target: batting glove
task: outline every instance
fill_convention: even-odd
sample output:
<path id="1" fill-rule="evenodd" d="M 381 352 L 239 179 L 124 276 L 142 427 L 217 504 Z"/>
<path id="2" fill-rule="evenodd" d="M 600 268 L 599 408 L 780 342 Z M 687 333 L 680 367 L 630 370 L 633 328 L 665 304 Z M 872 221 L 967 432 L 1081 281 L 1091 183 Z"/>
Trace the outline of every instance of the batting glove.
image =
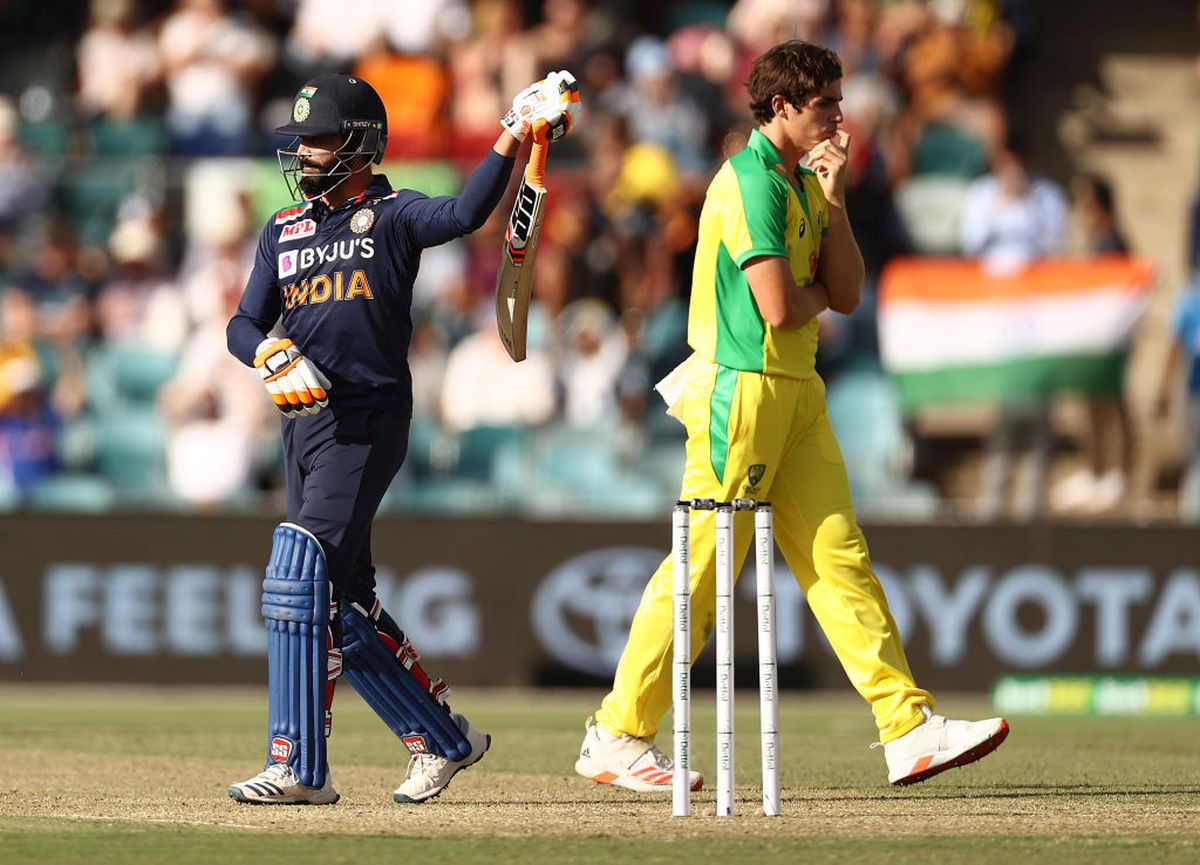
<path id="1" fill-rule="evenodd" d="M 328 405 L 328 391 L 331 383 L 311 362 L 304 358 L 291 340 L 267 338 L 258 346 L 254 363 L 272 400 L 284 415 L 290 418 L 308 414 L 315 414 Z"/>
<path id="2" fill-rule="evenodd" d="M 565 70 L 549 73 L 546 78 L 527 87 L 514 98 L 511 108 L 500 121 L 505 129 L 519 141 L 523 141 L 528 134 L 533 133 L 535 141 L 544 144 L 562 139 L 577 123 L 581 113 L 581 101 L 578 83 L 572 74 Z"/>

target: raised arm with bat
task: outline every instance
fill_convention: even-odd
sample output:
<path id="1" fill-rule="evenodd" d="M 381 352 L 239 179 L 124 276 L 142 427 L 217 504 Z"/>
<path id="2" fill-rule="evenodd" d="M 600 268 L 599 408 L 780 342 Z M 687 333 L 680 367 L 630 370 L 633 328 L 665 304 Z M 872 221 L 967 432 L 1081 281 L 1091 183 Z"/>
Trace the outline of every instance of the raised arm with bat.
<path id="1" fill-rule="evenodd" d="M 565 136 L 578 121 L 581 105 L 578 85 L 572 73 L 562 70 L 550 74 L 543 80 L 521 92 L 501 122 L 518 141 L 532 134 L 533 141 L 529 161 L 520 184 L 508 225 L 496 282 L 496 312 L 498 329 L 503 343 L 514 362 L 526 358 L 526 337 L 533 268 L 546 200 L 544 177 L 549 144 Z"/>

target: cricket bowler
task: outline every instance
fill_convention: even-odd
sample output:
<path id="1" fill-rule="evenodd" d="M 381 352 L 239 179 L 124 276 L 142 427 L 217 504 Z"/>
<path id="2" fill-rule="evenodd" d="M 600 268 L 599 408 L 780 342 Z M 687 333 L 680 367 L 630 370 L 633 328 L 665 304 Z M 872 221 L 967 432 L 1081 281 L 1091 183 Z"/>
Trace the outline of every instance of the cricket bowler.
<path id="1" fill-rule="evenodd" d="M 976 760 L 995 749 L 1009 733 L 1004 718 L 970 722 L 934 715 L 934 697 L 917 686 L 856 518 L 844 463 L 826 411 L 824 385 L 815 370 L 819 312 L 851 313 L 859 304 L 864 265 L 845 209 L 845 173 L 850 137 L 841 127 L 841 62 L 835 53 L 821 46 L 789 40 L 754 60 L 747 85 L 756 125 L 745 148 L 723 163 L 709 187 L 700 220 L 689 313 L 688 340 L 695 353 L 658 386 L 687 429 L 686 460 L 680 500 L 753 498 L 772 503 L 776 540 L 852 685 L 872 708 L 891 784 L 910 784 Z M 670 791 L 674 763 L 653 741 L 672 697 L 672 560 L 668 556 L 647 583 L 609 693 L 587 725 L 575 771 L 591 780 L 637 791 Z M 691 656 L 694 663 L 713 628 L 715 600 L 714 510 L 692 512 L 690 586 L 692 610 Z M 733 563 L 737 574 L 753 535 L 752 514 L 738 513 Z M 688 786 L 699 790 L 704 779 L 693 770 Z"/>

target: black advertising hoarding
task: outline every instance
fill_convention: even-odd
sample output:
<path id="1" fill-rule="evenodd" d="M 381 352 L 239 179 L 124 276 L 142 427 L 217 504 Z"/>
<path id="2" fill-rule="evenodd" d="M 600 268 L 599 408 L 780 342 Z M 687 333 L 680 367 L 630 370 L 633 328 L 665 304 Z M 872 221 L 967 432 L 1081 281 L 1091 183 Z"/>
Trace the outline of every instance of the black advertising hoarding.
<path id="1" fill-rule="evenodd" d="M 1200 660 L 1200 577 L 1195 530 L 1180 527 L 1062 526 L 879 526 L 866 528 L 877 573 L 884 584 L 919 683 L 932 689 L 986 690 L 1001 673 L 1094 673 L 1195 674 Z M 265 640 L 258 614 L 259 583 L 274 525 L 267 519 L 147 516 L 114 518 L 7 515 L 0 525 L 0 681 L 265 682 Z M 392 519 L 378 521 L 373 534 L 381 596 L 435 673 L 460 685 L 600 684 L 610 675 L 647 577 L 669 550 L 669 521 L 658 523 L 511 522 L 500 520 Z M 777 556 L 777 616 L 781 680 L 787 685 L 842 688 L 846 683 L 781 556 Z M 738 663 L 742 683 L 754 684 L 753 567 L 747 567 L 737 589 Z M 696 685 L 708 683 L 702 668 Z"/>

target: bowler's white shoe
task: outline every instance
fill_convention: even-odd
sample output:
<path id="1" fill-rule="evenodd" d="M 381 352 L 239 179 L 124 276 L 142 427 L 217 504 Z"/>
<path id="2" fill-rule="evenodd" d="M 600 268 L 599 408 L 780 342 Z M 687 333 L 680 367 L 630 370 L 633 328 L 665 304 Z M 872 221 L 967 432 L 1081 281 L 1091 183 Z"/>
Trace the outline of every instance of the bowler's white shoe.
<path id="1" fill-rule="evenodd" d="M 464 760 L 454 761 L 442 756 L 429 753 L 411 755 L 406 772 L 405 779 L 394 792 L 393 798 L 395 802 L 403 804 L 418 804 L 438 796 L 449 784 L 451 780 L 458 772 L 475 764 L 482 758 L 490 746 L 491 737 L 475 728 L 463 715 L 451 712 L 452 716 L 471 745 L 471 752 Z"/>
<path id="2" fill-rule="evenodd" d="M 1009 725 L 1004 718 L 994 718 L 975 722 L 949 719 L 926 711 L 926 720 L 902 737 L 884 744 L 889 784 L 906 785 L 921 782 L 943 771 L 971 763 L 994 751 L 1009 734 Z"/>
<path id="3" fill-rule="evenodd" d="M 614 736 L 599 728 L 590 716 L 585 723 L 586 732 L 575 767 L 577 773 L 598 783 L 615 785 L 639 792 L 659 792 L 672 790 L 674 762 L 650 740 L 626 734 Z M 696 791 L 703 787 L 703 776 L 693 769 L 689 774 L 690 789 Z"/>
<path id="4" fill-rule="evenodd" d="M 229 796 L 239 802 L 254 804 L 332 804 L 338 801 L 339 795 L 332 786 L 331 775 L 327 770 L 324 785 L 319 789 L 311 788 L 301 784 L 289 765 L 285 763 L 273 762 L 257 775 L 246 781 L 231 785 L 228 789 Z"/>

